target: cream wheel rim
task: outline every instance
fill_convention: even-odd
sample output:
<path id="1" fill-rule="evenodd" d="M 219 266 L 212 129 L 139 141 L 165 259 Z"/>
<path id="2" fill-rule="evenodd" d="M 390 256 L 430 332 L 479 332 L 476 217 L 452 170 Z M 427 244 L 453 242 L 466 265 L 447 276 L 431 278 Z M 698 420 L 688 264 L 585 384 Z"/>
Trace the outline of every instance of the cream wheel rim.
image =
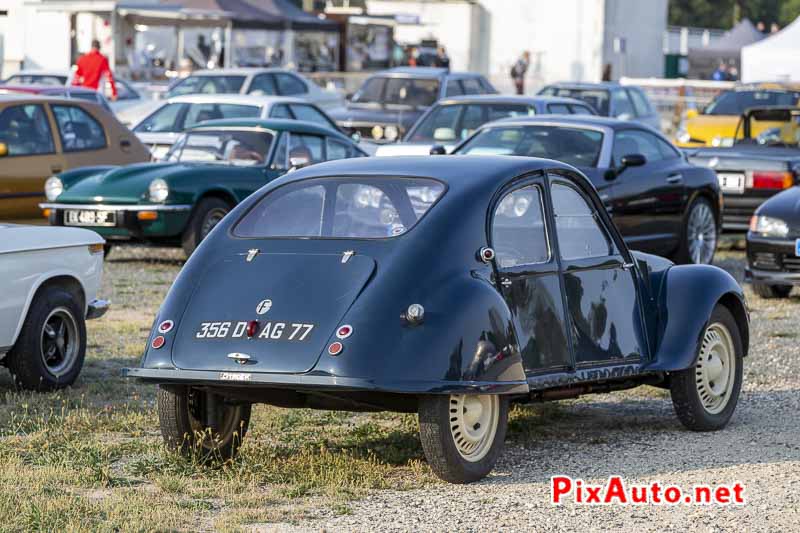
<path id="1" fill-rule="evenodd" d="M 705 410 L 711 414 L 717 414 L 724 410 L 730 400 L 735 379 L 736 361 L 733 342 L 729 331 L 722 323 L 714 323 L 706 329 L 696 367 L 696 384 L 699 397 Z"/>
<path id="2" fill-rule="evenodd" d="M 500 404 L 498 395 L 450 395 L 449 415 L 450 430 L 456 448 L 463 459 L 472 462 L 480 461 L 490 450 L 494 441 L 499 421 Z"/>

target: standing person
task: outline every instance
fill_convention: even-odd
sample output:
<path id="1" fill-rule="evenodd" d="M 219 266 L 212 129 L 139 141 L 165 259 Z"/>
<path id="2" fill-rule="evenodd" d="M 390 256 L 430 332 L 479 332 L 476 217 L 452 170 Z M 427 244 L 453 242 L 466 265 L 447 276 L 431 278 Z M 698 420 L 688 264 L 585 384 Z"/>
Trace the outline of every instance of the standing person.
<path id="1" fill-rule="evenodd" d="M 712 75 L 712 80 L 717 81 L 729 81 L 729 77 L 728 68 L 727 64 L 721 60 L 717 68 Z"/>
<path id="2" fill-rule="evenodd" d="M 517 95 L 524 95 L 524 86 L 525 76 L 529 67 L 530 61 L 530 51 L 524 51 L 520 57 L 512 67 L 511 70 L 511 78 L 515 85 Z"/>
<path id="3" fill-rule="evenodd" d="M 100 53 L 100 43 L 97 39 L 93 39 L 91 46 L 91 50 L 87 53 L 83 55 L 77 60 L 75 73 L 72 84 L 78 86 L 90 88 L 99 92 L 101 79 L 106 76 L 110 85 L 112 94 L 110 99 L 114 102 L 117 98 L 117 88 L 109 64 L 108 60 L 104 55 Z"/>
<path id="4" fill-rule="evenodd" d="M 437 51 L 437 60 L 438 66 L 443 68 L 450 69 L 450 59 L 448 55 L 444 46 L 440 45 Z"/>

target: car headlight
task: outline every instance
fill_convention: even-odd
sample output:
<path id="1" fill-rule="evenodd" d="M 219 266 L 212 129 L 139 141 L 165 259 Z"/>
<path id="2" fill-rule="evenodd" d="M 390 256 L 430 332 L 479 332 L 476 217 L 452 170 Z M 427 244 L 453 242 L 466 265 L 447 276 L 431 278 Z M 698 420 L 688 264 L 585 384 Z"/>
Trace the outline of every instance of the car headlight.
<path id="1" fill-rule="evenodd" d="M 787 224 L 784 220 L 772 217 L 754 215 L 751 219 L 750 224 L 750 229 L 752 232 L 761 234 L 766 236 L 783 237 L 787 236 L 789 232 L 789 228 Z"/>
<path id="2" fill-rule="evenodd" d="M 44 187 L 46 197 L 48 201 L 54 201 L 62 194 L 64 189 L 62 181 L 57 176 L 52 176 L 46 180 Z"/>
<path id="3" fill-rule="evenodd" d="M 155 202 L 163 202 L 167 198 L 169 193 L 169 189 L 167 183 L 162 179 L 155 179 L 150 183 L 149 188 L 149 197 L 150 201 Z"/>
<path id="4" fill-rule="evenodd" d="M 383 127 L 379 125 L 375 125 L 371 130 L 371 133 L 374 140 L 379 140 L 383 137 L 384 133 L 384 131 Z"/>
<path id="5" fill-rule="evenodd" d="M 396 126 L 390 125 L 385 127 L 384 132 L 384 138 L 389 141 L 395 141 L 399 136 L 399 130 Z"/>
<path id="6" fill-rule="evenodd" d="M 688 143 L 692 141 L 691 137 L 688 132 L 684 129 L 682 129 L 677 132 L 676 139 L 679 143 Z"/>

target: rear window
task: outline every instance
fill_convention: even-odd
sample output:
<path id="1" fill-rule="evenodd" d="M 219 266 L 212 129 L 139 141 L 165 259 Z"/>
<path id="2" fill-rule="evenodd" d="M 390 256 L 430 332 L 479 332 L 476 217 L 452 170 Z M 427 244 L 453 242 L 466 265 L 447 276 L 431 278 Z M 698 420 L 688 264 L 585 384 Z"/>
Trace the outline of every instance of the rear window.
<path id="1" fill-rule="evenodd" d="M 239 93 L 246 77 L 242 75 L 196 75 L 194 76 L 189 76 L 172 86 L 168 92 L 167 97 L 172 97 L 187 94 L 220 94 Z"/>
<path id="2" fill-rule="evenodd" d="M 609 91 L 601 89 L 587 89 L 553 86 L 549 86 L 542 90 L 540 94 L 544 95 L 574 98 L 585 102 L 598 111 L 600 115 L 609 116 L 609 102 L 610 96 Z"/>
<path id="3" fill-rule="evenodd" d="M 443 184 L 432 179 L 412 178 L 343 178 L 310 179 L 288 184 L 272 191 L 259 201 L 235 226 L 234 236 L 246 238 L 346 238 L 375 239 L 396 237 L 410 231 L 442 195 L 445 189 Z"/>
<path id="4" fill-rule="evenodd" d="M 800 92 L 770 91 L 727 91 L 719 95 L 716 100 L 705 109 L 704 114 L 713 115 L 741 115 L 747 108 L 754 107 L 759 107 L 776 105 L 781 106 L 791 106 L 795 105 L 800 97 Z"/>

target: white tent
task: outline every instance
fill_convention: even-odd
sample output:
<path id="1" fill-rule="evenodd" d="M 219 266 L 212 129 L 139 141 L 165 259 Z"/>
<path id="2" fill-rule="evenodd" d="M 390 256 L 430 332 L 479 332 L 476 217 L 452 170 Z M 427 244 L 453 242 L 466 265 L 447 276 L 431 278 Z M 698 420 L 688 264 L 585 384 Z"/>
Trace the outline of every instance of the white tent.
<path id="1" fill-rule="evenodd" d="M 741 48 L 741 81 L 746 82 L 771 81 L 785 81 L 800 82 L 800 16 L 797 19 L 780 31 L 760 41 Z"/>

